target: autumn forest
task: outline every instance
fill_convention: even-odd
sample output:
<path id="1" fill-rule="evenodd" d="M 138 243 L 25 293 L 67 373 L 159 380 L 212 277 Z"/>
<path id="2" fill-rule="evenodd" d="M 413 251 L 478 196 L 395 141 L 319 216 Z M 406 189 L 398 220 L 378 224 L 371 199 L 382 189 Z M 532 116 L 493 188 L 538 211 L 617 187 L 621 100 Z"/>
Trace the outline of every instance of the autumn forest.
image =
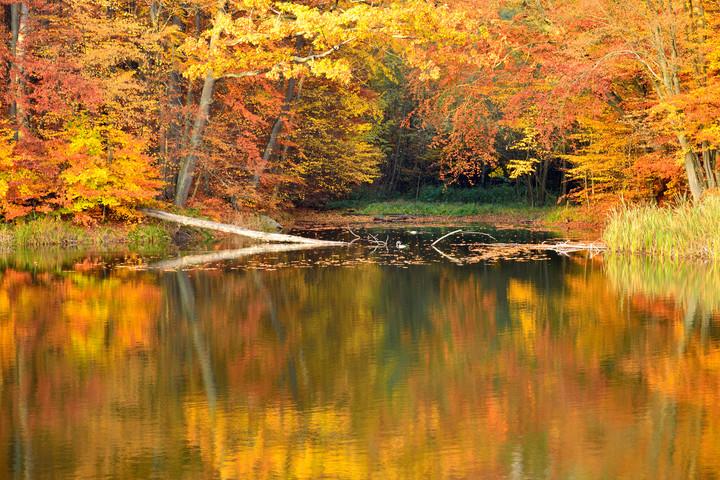
<path id="1" fill-rule="evenodd" d="M 717 153 L 720 135 L 720 4 L 711 0 L 460 0 L 446 3 L 422 0 L 51 0 L 2 0 L 1 78 L 4 86 L 0 150 L 0 216 L 6 221 L 37 213 L 59 212 L 85 222 L 110 214 L 120 219 L 131 217 L 137 205 L 156 198 L 178 205 L 263 209 L 281 205 L 317 204 L 346 196 L 354 187 L 369 183 L 377 194 L 412 193 L 430 185 L 488 188 L 509 185 L 532 205 L 557 201 L 592 202 L 610 198 L 661 200 L 684 194 L 695 199 L 720 185 Z"/>

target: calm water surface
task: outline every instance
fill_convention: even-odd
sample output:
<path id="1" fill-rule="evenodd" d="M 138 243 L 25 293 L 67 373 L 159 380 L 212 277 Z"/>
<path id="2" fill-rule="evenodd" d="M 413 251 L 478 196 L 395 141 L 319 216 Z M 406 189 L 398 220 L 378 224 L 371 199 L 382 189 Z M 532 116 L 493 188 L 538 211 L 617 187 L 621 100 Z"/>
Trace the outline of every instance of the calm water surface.
<path id="1" fill-rule="evenodd" d="M 523 253 L 505 259 L 470 243 L 488 241 L 479 234 L 455 235 L 431 249 L 430 242 L 449 229 L 410 234 L 406 229 L 364 232 L 388 241 L 389 248 L 354 247 L 254 254 L 237 245 L 232 255 L 197 247 L 185 252 L 14 252 L 0 255 L 0 478 L 175 479 L 720 479 L 720 266 L 659 263 L 650 259 Z M 487 231 L 500 241 L 543 241 L 547 234 Z M 181 255 L 194 256 L 179 269 Z"/>

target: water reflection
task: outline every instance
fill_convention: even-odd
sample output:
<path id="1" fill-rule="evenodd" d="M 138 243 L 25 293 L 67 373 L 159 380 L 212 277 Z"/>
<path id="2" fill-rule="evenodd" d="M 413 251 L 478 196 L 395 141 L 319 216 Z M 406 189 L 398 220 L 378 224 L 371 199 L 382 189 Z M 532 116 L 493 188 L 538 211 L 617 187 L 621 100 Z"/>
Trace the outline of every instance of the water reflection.
<path id="1" fill-rule="evenodd" d="M 448 261 L 416 262 L 413 254 L 392 262 L 358 261 L 366 250 L 273 252 L 264 257 L 214 263 L 211 269 L 144 271 L 113 267 L 131 263 L 126 253 L 32 264 L 7 258 L 0 276 L 0 452 L 1 478 L 529 478 L 533 479 L 668 478 L 720 478 L 720 332 L 718 328 L 718 269 L 714 266 L 668 266 L 637 259 L 568 257 L 529 262 L 506 260 L 460 266 Z"/>

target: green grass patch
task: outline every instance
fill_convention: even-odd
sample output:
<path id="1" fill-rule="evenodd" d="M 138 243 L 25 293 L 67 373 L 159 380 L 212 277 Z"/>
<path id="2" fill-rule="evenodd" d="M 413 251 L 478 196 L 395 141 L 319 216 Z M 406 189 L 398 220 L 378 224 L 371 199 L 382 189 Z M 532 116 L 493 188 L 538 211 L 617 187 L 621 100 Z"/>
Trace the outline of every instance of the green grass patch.
<path id="1" fill-rule="evenodd" d="M 92 227 L 82 227 L 56 216 L 40 216 L 29 219 L 22 219 L 15 222 L 0 225 L 0 245 L 9 246 L 24 246 L 31 247 L 84 245 L 103 246 L 127 243 L 150 244 L 161 244 L 165 245 L 171 242 L 171 238 L 167 230 L 154 223 L 141 223 L 130 227 L 120 224 L 97 225 Z"/>
<path id="2" fill-rule="evenodd" d="M 576 207 L 553 206 L 539 207 L 532 207 L 523 203 L 504 204 L 466 203 L 426 202 L 402 200 L 392 200 L 365 204 L 352 209 L 356 213 L 366 215 L 397 214 L 412 215 L 426 215 L 446 217 L 485 216 L 512 216 L 524 220 L 536 220 L 550 223 L 583 220 L 584 209 Z"/>
<path id="3" fill-rule="evenodd" d="M 149 223 L 147 224 L 136 224 L 129 229 L 127 235 L 127 240 L 131 243 L 167 244 L 173 241 L 167 229 L 162 226 L 155 223 Z"/>
<path id="4" fill-rule="evenodd" d="M 619 252 L 646 254 L 668 258 L 699 258 L 720 259 L 720 196 L 712 195 L 696 203 L 685 200 L 670 208 L 661 208 L 653 206 L 623 206 L 612 212 L 602 237 L 609 249 Z"/>
<path id="5" fill-rule="evenodd" d="M 69 245 L 87 242 L 89 238 L 86 232 L 81 228 L 71 223 L 54 216 L 43 216 L 27 220 L 20 220 L 13 224 L 7 226 L 7 235 L 4 240 L 9 240 L 9 244 L 32 246 L 61 245 Z"/>

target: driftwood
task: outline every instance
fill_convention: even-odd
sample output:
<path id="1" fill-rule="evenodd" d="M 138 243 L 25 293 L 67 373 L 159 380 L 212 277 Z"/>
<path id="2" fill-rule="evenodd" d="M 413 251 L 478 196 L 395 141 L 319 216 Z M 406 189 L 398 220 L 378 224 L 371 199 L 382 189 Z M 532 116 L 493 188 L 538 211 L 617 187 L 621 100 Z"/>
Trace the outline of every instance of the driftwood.
<path id="1" fill-rule="evenodd" d="M 220 231 L 234 234 L 266 242 L 293 243 L 318 246 L 343 246 L 348 244 L 346 242 L 312 239 L 298 236 L 283 234 L 261 232 L 240 227 L 233 225 L 220 223 L 183 216 L 157 210 L 149 209 L 139 209 L 140 212 L 148 216 L 189 226 Z"/>
<path id="2" fill-rule="evenodd" d="M 386 236 L 386 240 L 381 240 L 376 236 L 372 234 L 368 234 L 367 242 L 371 245 L 376 249 L 381 247 L 387 249 L 388 247 L 389 236 Z M 349 226 L 345 228 L 355 237 L 350 243 L 351 244 L 357 241 L 362 239 L 362 237 L 351 230 Z"/>
<path id="3" fill-rule="evenodd" d="M 607 246 L 600 243 L 587 243 L 566 241 L 564 242 L 551 244 L 547 243 L 535 244 L 501 243 L 483 243 L 473 244 L 473 247 L 485 249 L 497 249 L 535 251 L 552 251 L 564 255 L 575 252 L 586 251 L 593 255 L 607 251 Z"/>

